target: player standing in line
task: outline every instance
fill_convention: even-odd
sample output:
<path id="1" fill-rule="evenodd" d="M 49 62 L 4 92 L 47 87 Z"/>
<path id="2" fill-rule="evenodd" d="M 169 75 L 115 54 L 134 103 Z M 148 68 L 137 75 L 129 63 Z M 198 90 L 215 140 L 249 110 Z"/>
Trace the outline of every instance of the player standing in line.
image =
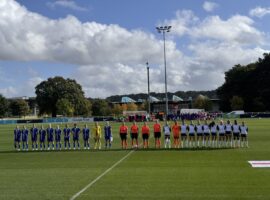
<path id="1" fill-rule="evenodd" d="M 221 119 L 219 126 L 218 124 L 217 128 L 219 135 L 218 142 L 219 140 L 219 147 L 226 147 L 225 132 L 225 127 L 222 120 Z"/>
<path id="2" fill-rule="evenodd" d="M 149 141 L 150 129 L 148 125 L 147 126 L 147 122 L 144 122 L 144 124 L 141 129 L 142 133 L 143 145 L 144 150 L 146 148 L 149 148 Z"/>
<path id="3" fill-rule="evenodd" d="M 211 145 L 213 148 L 217 148 L 217 125 L 216 125 L 214 120 L 209 124 L 211 135 Z"/>
<path id="4" fill-rule="evenodd" d="M 89 141 L 90 135 L 90 130 L 87 126 L 87 124 L 85 124 L 85 127 L 83 129 L 83 135 L 84 145 L 84 149 L 90 149 L 90 145 Z"/>
<path id="5" fill-rule="evenodd" d="M 195 136 L 195 127 L 193 123 L 193 121 L 191 121 L 188 127 L 187 128 L 187 129 L 189 133 L 189 146 L 190 148 L 195 147 L 196 147 Z"/>
<path id="6" fill-rule="evenodd" d="M 110 125 L 109 121 L 107 121 L 105 127 L 104 125 L 104 129 L 105 145 L 105 149 L 109 148 L 110 149 L 112 145 L 112 140 L 113 136 L 112 133 L 112 129 Z"/>
<path id="7" fill-rule="evenodd" d="M 186 125 L 184 120 L 183 119 L 181 126 L 180 125 L 181 133 L 181 137 L 182 145 L 181 143 L 182 148 L 188 147 L 187 134 L 187 125 Z"/>
<path id="8" fill-rule="evenodd" d="M 39 138 L 40 146 L 40 150 L 46 149 L 45 142 L 46 135 L 46 131 L 43 126 L 44 125 L 41 125 L 41 129 L 39 131 Z"/>
<path id="9" fill-rule="evenodd" d="M 244 121 L 243 121 L 240 127 L 240 131 L 241 135 L 240 134 L 241 138 L 241 147 L 244 147 L 249 148 L 248 143 L 248 127 L 246 126 Z"/>
<path id="10" fill-rule="evenodd" d="M 18 124 L 14 130 L 14 146 L 17 151 L 20 151 L 20 147 L 21 137 L 21 129 L 20 131 Z"/>
<path id="11" fill-rule="evenodd" d="M 200 122 L 200 120 L 198 120 L 196 127 L 195 125 L 195 130 L 197 134 L 197 140 L 196 138 L 197 142 L 197 147 L 200 147 L 198 148 L 202 147 L 203 143 L 202 145 L 203 141 L 203 127 Z"/>
<path id="12" fill-rule="evenodd" d="M 232 126 L 229 120 L 228 120 L 225 126 L 225 129 L 226 133 L 225 131 L 226 143 L 226 147 L 231 147 L 232 149 Z"/>
<path id="13" fill-rule="evenodd" d="M 61 151 L 61 132 L 62 132 L 60 128 L 59 129 L 59 125 L 57 125 L 57 128 L 55 130 L 55 138 L 56 146 L 56 150 L 60 149 Z"/>
<path id="14" fill-rule="evenodd" d="M 32 150 L 36 150 L 34 149 L 38 150 L 38 145 L 37 141 L 38 137 L 38 130 L 35 125 L 34 123 L 33 126 L 30 130 L 31 138 L 32 146 Z"/>
<path id="15" fill-rule="evenodd" d="M 154 131 L 155 144 L 155 148 L 160 148 L 161 142 L 160 143 L 161 131 L 161 126 L 158 119 L 157 119 L 153 127 Z"/>
<path id="16" fill-rule="evenodd" d="M 95 136 L 94 135 L 95 144 L 94 149 L 101 149 L 101 128 L 98 124 L 98 122 L 95 122 L 94 132 Z"/>
<path id="17" fill-rule="evenodd" d="M 236 148 L 236 147 L 239 148 L 240 146 L 240 127 L 237 122 L 237 120 L 234 120 L 234 123 L 232 127 L 233 133 L 233 147 Z"/>
<path id="18" fill-rule="evenodd" d="M 127 137 L 128 127 L 126 126 L 124 121 L 123 121 L 121 126 L 120 126 L 119 130 L 121 141 L 122 150 L 123 149 L 127 149 Z"/>
<path id="19" fill-rule="evenodd" d="M 138 148 L 138 139 L 139 129 L 135 121 L 134 120 L 133 124 L 130 129 L 131 137 L 131 141 L 132 139 L 131 143 L 131 147 L 134 148 Z M 134 146 L 134 139 L 136 143 Z"/>
<path id="20" fill-rule="evenodd" d="M 75 151 L 76 147 L 76 142 L 77 144 L 77 149 L 80 149 L 79 136 L 80 132 L 80 128 L 76 126 L 78 125 L 75 123 L 73 129 L 72 127 L 73 139 L 73 148 Z"/>
<path id="21" fill-rule="evenodd" d="M 70 146 L 70 134 L 71 130 L 68 126 L 68 124 L 66 124 L 64 130 L 63 129 L 64 137 L 64 141 L 65 151 L 68 147 L 68 149 L 72 148 Z"/>
<path id="22" fill-rule="evenodd" d="M 28 136 L 29 132 L 27 128 L 25 127 L 27 126 L 23 126 L 23 128 L 21 132 L 22 136 L 22 149 L 28 151 Z"/>
<path id="23" fill-rule="evenodd" d="M 54 140 L 53 135 L 54 131 L 52 127 L 51 128 L 51 124 L 49 124 L 49 127 L 47 129 L 47 142 L 48 142 L 47 146 L 47 150 L 50 150 L 50 143 L 52 146 L 52 150 L 54 150 Z"/>
<path id="24" fill-rule="evenodd" d="M 172 129 L 174 140 L 174 148 L 180 148 L 180 126 L 179 126 L 177 121 L 175 119 L 174 124 L 172 127 Z"/>
<path id="25" fill-rule="evenodd" d="M 168 123 L 168 122 L 167 120 L 163 128 L 164 136 L 164 146 L 166 149 L 168 145 L 168 148 L 171 148 L 171 143 L 170 138 L 171 128 Z"/>
<path id="26" fill-rule="evenodd" d="M 207 122 L 207 120 L 205 120 L 205 122 L 203 126 L 204 135 L 203 142 L 203 146 L 205 147 L 209 147 L 210 145 L 210 133 L 209 126 Z"/>

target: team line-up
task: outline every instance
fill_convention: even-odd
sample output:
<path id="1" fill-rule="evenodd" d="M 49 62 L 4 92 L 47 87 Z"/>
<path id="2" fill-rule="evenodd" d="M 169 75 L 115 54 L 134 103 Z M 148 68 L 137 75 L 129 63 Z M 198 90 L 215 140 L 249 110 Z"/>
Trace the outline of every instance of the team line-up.
<path id="1" fill-rule="evenodd" d="M 198 148 L 202 147 L 223 148 L 231 148 L 248 147 L 248 128 L 244 121 L 239 125 L 236 119 L 232 125 L 229 119 L 225 125 L 222 120 L 217 124 L 213 121 L 209 123 L 205 120 L 202 124 L 199 120 L 196 125 L 191 121 L 188 125 L 183 120 L 180 126 L 176 120 L 171 127 L 167 120 L 162 128 L 158 120 L 155 121 L 152 131 L 155 139 L 155 148 L 161 148 L 161 135 L 163 132 L 164 138 L 164 148 L 171 148 L 171 134 L 173 137 L 173 148 Z M 59 128 L 59 124 L 54 130 L 50 123 L 46 130 L 42 124 L 39 130 L 34 123 L 33 126 L 30 130 L 32 150 L 46 150 L 46 141 L 47 143 L 47 150 L 53 149 L 62 150 L 62 144 L 61 140 L 62 134 L 64 139 L 64 149 L 71 149 L 70 137 L 72 136 L 73 142 L 73 149 L 80 149 L 80 144 L 79 139 L 81 130 L 75 123 L 73 128 L 69 128 L 67 123 L 63 131 Z M 121 140 L 121 145 L 122 149 L 128 149 L 127 140 L 128 133 L 130 133 L 131 143 L 131 148 L 138 148 L 139 128 L 135 121 L 130 128 L 123 121 L 119 128 L 119 133 Z M 29 131 L 25 125 L 22 130 L 17 125 L 14 131 L 14 146 L 16 150 L 23 150 L 28 151 L 28 139 Z M 93 129 L 94 149 L 101 149 L 102 129 L 96 121 Z M 103 129 L 105 144 L 105 148 L 111 148 L 113 139 L 112 129 L 109 122 L 106 123 Z M 150 129 L 146 121 L 141 128 L 141 134 L 143 141 L 143 148 L 149 148 L 149 143 Z M 84 149 L 90 149 L 90 130 L 86 124 L 82 130 L 83 143 Z"/>

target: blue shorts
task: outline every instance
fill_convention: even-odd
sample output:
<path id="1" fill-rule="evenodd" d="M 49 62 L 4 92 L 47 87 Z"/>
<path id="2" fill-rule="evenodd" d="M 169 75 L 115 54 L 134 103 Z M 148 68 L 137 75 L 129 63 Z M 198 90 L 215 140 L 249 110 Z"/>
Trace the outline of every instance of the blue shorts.
<path id="1" fill-rule="evenodd" d="M 233 137 L 239 139 L 240 133 L 233 133 Z"/>
<path id="2" fill-rule="evenodd" d="M 190 136 L 194 137 L 196 135 L 193 133 L 189 133 L 189 137 Z"/>
<path id="3" fill-rule="evenodd" d="M 211 133 L 212 136 L 216 136 L 218 134 L 216 133 Z"/>
<path id="4" fill-rule="evenodd" d="M 110 140 L 111 137 L 105 137 L 105 140 Z"/>
<path id="5" fill-rule="evenodd" d="M 241 138 L 242 137 L 246 138 L 247 136 L 247 134 L 241 134 Z"/>
<path id="6" fill-rule="evenodd" d="M 210 136 L 210 133 L 204 133 L 204 136 Z"/>
<path id="7" fill-rule="evenodd" d="M 187 137 L 187 134 L 185 133 L 181 133 L 181 137 Z"/>
<path id="8" fill-rule="evenodd" d="M 45 141 L 45 139 L 41 139 L 40 142 L 40 143 L 44 143 Z"/>
<path id="9" fill-rule="evenodd" d="M 230 131 L 226 131 L 226 135 L 231 135 L 231 132 Z"/>
<path id="10" fill-rule="evenodd" d="M 77 137 L 73 137 L 73 141 L 78 141 L 80 139 Z"/>
<path id="11" fill-rule="evenodd" d="M 219 136 L 223 136 L 222 137 L 226 135 L 223 133 L 219 133 Z"/>
<path id="12" fill-rule="evenodd" d="M 197 133 L 197 136 L 203 136 L 203 133 Z"/>

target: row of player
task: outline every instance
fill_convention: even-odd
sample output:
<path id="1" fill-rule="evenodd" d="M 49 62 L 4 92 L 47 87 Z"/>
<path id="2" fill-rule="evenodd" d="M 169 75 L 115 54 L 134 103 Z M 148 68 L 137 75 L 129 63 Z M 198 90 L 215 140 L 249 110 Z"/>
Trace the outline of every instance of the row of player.
<path id="1" fill-rule="evenodd" d="M 71 133 L 73 140 L 73 148 L 76 149 L 76 148 L 80 149 L 80 144 L 79 140 L 81 129 L 75 123 L 73 128 L 69 128 L 67 123 L 62 131 L 57 124 L 56 130 L 52 128 L 51 123 L 46 130 L 42 124 L 39 130 L 33 123 L 33 127 L 30 130 L 31 140 L 32 146 L 32 150 L 38 150 L 38 145 L 41 150 L 45 150 L 46 146 L 45 142 L 47 141 L 47 150 L 54 150 L 54 146 L 58 150 L 62 149 L 61 137 L 62 133 L 64 137 L 64 149 L 71 149 L 71 145 L 70 141 Z M 25 125 L 21 131 L 18 126 L 15 127 L 14 134 L 14 147 L 19 151 L 21 148 L 21 141 L 22 143 L 22 150 L 28 151 L 28 138 L 29 132 Z M 94 138 L 95 142 L 95 149 L 101 149 L 101 127 L 96 121 L 93 131 L 95 134 Z M 106 148 L 111 147 L 112 137 L 112 131 L 111 127 L 108 121 L 104 128 L 104 133 L 106 144 Z M 82 130 L 84 145 L 84 149 L 90 149 L 90 141 L 89 143 L 90 136 L 90 130 L 86 124 Z M 39 146 L 38 143 L 38 135 L 39 137 Z"/>
<path id="2" fill-rule="evenodd" d="M 153 126 L 153 130 L 155 141 L 155 147 L 160 149 L 161 143 L 160 138 L 163 131 L 164 137 L 164 148 L 171 148 L 171 131 L 173 138 L 174 148 L 187 148 L 204 147 L 223 148 L 248 147 L 248 128 L 243 121 L 239 126 L 236 119 L 232 125 L 229 119 L 225 125 L 222 120 L 218 125 L 213 120 L 209 125 L 206 119 L 202 125 L 199 120 L 195 126 L 192 120 L 188 126 L 183 120 L 180 126 L 176 120 L 172 126 L 169 125 L 168 121 L 166 121 L 162 129 L 158 119 Z M 127 149 L 127 140 L 128 128 L 123 121 L 119 129 L 121 141 L 121 145 L 122 149 Z M 143 141 L 143 147 L 148 149 L 149 145 L 148 139 L 150 134 L 150 130 L 145 121 L 141 129 Z M 135 147 L 138 147 L 138 137 L 139 129 L 135 121 L 130 129 L 131 138 L 132 142 L 131 143 L 132 147 L 134 147 L 134 139 L 136 142 Z"/>
<path id="3" fill-rule="evenodd" d="M 161 141 L 160 143 L 161 132 L 163 132 L 165 141 L 164 142 L 164 148 L 171 148 L 171 131 L 173 136 L 174 148 L 197 147 L 216 147 L 214 148 L 223 147 L 248 147 L 248 138 L 247 140 L 248 128 L 243 121 L 241 125 L 238 125 L 235 119 L 233 126 L 228 119 L 225 125 L 222 120 L 217 126 L 213 120 L 209 125 L 206 120 L 202 125 L 199 120 L 195 126 L 192 121 L 188 126 L 184 121 L 179 126 L 177 120 L 171 127 L 167 121 L 162 129 L 158 119 L 153 126 L 153 130 L 155 141 L 155 147 L 160 149 Z M 62 150 L 61 137 L 62 131 L 58 125 L 56 129 L 53 129 L 50 124 L 46 130 L 42 124 L 40 131 L 34 124 L 30 130 L 32 146 L 32 150 L 38 150 L 38 134 L 39 136 L 39 146 L 40 150 L 45 149 L 45 141 L 47 136 L 47 150 L 54 149 L 54 140 L 56 149 Z M 127 149 L 127 138 L 128 132 L 130 132 L 131 140 L 131 148 L 138 148 L 138 144 L 139 128 L 135 121 L 132 125 L 129 130 L 124 121 L 119 128 L 119 132 L 121 140 L 121 145 L 122 149 Z M 74 123 L 74 127 L 70 129 L 67 124 L 63 130 L 64 140 L 64 147 L 69 149 L 71 148 L 70 139 L 71 132 L 73 137 L 73 149 L 80 148 L 79 137 L 81 130 Z M 21 131 L 17 125 L 14 131 L 14 145 L 15 149 L 20 150 L 22 141 L 22 150 L 28 150 L 28 136 L 29 132 L 25 125 Z M 104 127 L 105 148 L 111 148 L 113 138 L 112 129 L 108 121 Z M 101 149 L 101 128 L 96 121 L 93 129 L 95 145 L 93 149 Z M 141 132 L 143 141 L 143 148 L 149 148 L 149 144 L 150 128 L 145 121 L 144 124 L 141 128 Z M 84 145 L 84 149 L 90 149 L 90 145 L 89 141 L 90 137 L 90 130 L 86 124 L 82 130 Z"/>

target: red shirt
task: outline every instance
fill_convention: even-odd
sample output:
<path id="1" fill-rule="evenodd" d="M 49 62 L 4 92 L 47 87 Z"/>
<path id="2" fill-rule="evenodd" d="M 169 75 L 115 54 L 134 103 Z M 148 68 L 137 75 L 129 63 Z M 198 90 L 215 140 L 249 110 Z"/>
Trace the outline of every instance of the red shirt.
<path id="1" fill-rule="evenodd" d="M 132 125 L 131 128 L 131 133 L 138 133 L 138 129 L 139 130 L 137 125 Z"/>
<path id="2" fill-rule="evenodd" d="M 120 128 L 120 134 L 127 134 L 128 130 L 128 127 L 124 125 L 121 125 Z"/>
<path id="3" fill-rule="evenodd" d="M 154 132 L 161 132 L 161 128 L 160 124 L 156 124 L 158 123 L 154 124 Z"/>
<path id="4" fill-rule="evenodd" d="M 172 128 L 173 134 L 175 137 L 179 137 L 180 133 L 180 126 L 178 125 L 173 125 Z"/>
<path id="5" fill-rule="evenodd" d="M 148 134 L 149 135 L 150 134 L 150 130 L 148 126 L 144 125 L 143 127 L 142 125 L 142 134 Z"/>

